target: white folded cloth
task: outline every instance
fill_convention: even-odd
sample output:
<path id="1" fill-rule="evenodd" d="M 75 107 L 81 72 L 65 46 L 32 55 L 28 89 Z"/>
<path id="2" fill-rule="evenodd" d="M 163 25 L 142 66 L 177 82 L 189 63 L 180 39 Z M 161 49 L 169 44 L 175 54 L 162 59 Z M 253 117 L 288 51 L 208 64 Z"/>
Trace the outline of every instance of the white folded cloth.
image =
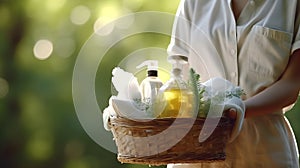
<path id="1" fill-rule="evenodd" d="M 108 131 L 110 131 L 111 127 L 109 123 L 110 117 L 116 116 L 116 113 L 114 109 L 113 110 L 112 100 L 114 97 L 113 95 L 109 100 L 109 106 L 104 109 L 103 114 L 103 122 L 104 128 Z"/>
<path id="2" fill-rule="evenodd" d="M 153 119 L 153 117 L 144 110 L 140 109 L 135 103 L 134 101 L 130 100 L 126 100 L 118 99 L 117 97 L 113 96 L 112 96 L 109 101 L 109 106 L 104 109 L 103 114 L 103 120 L 104 128 L 108 131 L 110 131 L 111 128 L 109 123 L 109 119 L 112 117 L 117 117 L 115 116 L 123 117 L 134 120 L 137 119 Z"/>
<path id="3" fill-rule="evenodd" d="M 128 108 L 126 107 L 131 107 L 128 111 L 135 112 L 131 110 L 134 109 L 131 102 L 136 99 L 141 99 L 141 94 L 139 88 L 139 84 L 137 78 L 131 73 L 125 71 L 119 67 L 117 67 L 113 69 L 112 73 L 113 77 L 112 78 L 112 82 L 114 86 L 118 93 L 116 96 L 111 96 L 111 97 L 109 101 L 109 106 L 104 109 L 103 112 L 103 124 L 105 129 L 109 131 L 110 129 L 109 121 L 110 117 L 115 116 L 117 115 L 115 111 L 120 112 L 125 111 L 125 113 Z M 127 114 L 121 115 L 117 114 L 120 116 L 128 116 Z M 114 108 L 119 108 L 119 111 L 118 109 Z M 130 116 L 133 114 L 129 115 Z"/>
<path id="4" fill-rule="evenodd" d="M 114 108 L 115 112 L 117 115 L 118 116 L 134 120 L 137 119 L 153 119 L 153 117 L 148 113 L 147 113 L 145 109 L 141 107 L 135 102 L 131 100 L 124 100 L 116 98 L 112 98 L 113 110 Z"/>
<path id="5" fill-rule="evenodd" d="M 227 97 L 226 95 L 229 93 L 233 93 L 238 90 L 240 90 L 240 88 L 236 86 L 229 81 L 225 79 L 219 77 L 215 77 L 203 83 L 205 87 L 205 91 L 204 96 L 213 98 L 212 97 L 216 96 L 221 97 L 222 104 L 224 104 L 224 108 L 223 111 L 226 111 L 232 108 L 236 110 L 237 114 L 236 120 L 231 134 L 229 142 L 232 142 L 238 135 L 242 128 L 243 120 L 244 122 L 245 109 L 245 105 L 241 98 L 235 96 L 231 96 Z M 215 104 L 217 104 L 221 102 L 213 102 L 213 100 L 211 104 L 217 103 Z M 220 101 L 218 98 L 216 101 Z M 220 117 L 220 113 L 219 115 L 216 117 Z"/>
<path id="6" fill-rule="evenodd" d="M 225 102 L 224 111 L 231 109 L 235 109 L 237 114 L 235 123 L 230 137 L 229 142 L 232 142 L 238 135 L 242 128 L 243 120 L 244 122 L 245 105 L 243 101 L 239 98 L 235 97 L 232 97 L 232 98 L 228 100 Z"/>

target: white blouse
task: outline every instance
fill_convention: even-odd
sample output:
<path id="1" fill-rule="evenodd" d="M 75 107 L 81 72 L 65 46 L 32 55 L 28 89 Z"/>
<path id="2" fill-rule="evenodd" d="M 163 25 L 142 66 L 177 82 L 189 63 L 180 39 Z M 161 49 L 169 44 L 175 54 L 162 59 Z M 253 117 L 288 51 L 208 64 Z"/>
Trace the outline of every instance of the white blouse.
<path id="1" fill-rule="evenodd" d="M 300 47 L 300 32 L 299 28 L 300 16 L 300 6 L 297 0 L 249 0 L 236 22 L 231 7 L 231 0 L 182 0 L 177 12 L 177 17 L 175 20 L 172 39 L 168 49 L 170 57 L 176 55 L 187 56 L 190 64 L 201 74 L 203 81 L 216 76 L 224 77 L 245 90 L 248 96 L 251 96 L 268 86 L 278 79 L 285 69 L 291 53 Z"/>
<path id="2" fill-rule="evenodd" d="M 300 0 L 249 0 L 236 21 L 231 8 L 231 0 L 182 0 L 179 6 L 176 16 L 173 29 L 173 35 L 168 50 L 170 60 L 178 56 L 187 57 L 190 66 L 194 68 L 200 75 L 202 82 L 217 76 L 225 78 L 245 90 L 247 98 L 256 94 L 272 84 L 282 75 L 288 63 L 291 53 L 300 48 Z M 274 168 L 279 167 L 299 167 L 298 154 L 297 147 L 293 133 L 288 122 L 281 111 L 269 115 L 246 119 L 239 137 L 226 148 L 227 158 L 225 163 L 190 165 L 168 165 L 168 167 L 180 168 L 207 167 L 240 167 L 244 168 L 251 167 L 270 167 Z"/>

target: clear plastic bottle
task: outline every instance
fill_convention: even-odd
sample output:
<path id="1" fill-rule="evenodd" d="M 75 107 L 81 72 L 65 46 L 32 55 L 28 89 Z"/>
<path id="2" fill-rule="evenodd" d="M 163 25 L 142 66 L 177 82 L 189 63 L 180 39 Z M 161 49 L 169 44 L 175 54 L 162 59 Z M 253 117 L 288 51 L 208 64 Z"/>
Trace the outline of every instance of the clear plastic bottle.
<path id="1" fill-rule="evenodd" d="M 155 112 L 156 112 L 155 116 L 158 118 L 186 118 L 193 117 L 193 93 L 192 91 L 182 77 L 182 70 L 179 64 L 180 63 L 175 63 L 174 65 L 173 63 L 173 68 L 171 74 L 171 78 L 160 88 L 158 97 L 160 98 L 156 99 L 163 105 L 158 108 L 156 108 Z"/>
<path id="2" fill-rule="evenodd" d="M 137 68 L 143 68 L 141 67 L 146 66 L 148 67 L 147 72 L 147 77 L 141 82 L 140 87 L 141 92 L 142 96 L 142 101 L 145 102 L 152 104 L 154 103 L 155 99 L 157 96 L 159 89 L 163 84 L 161 80 L 158 77 L 158 61 L 156 60 L 149 60 L 145 61 L 136 67 Z"/>

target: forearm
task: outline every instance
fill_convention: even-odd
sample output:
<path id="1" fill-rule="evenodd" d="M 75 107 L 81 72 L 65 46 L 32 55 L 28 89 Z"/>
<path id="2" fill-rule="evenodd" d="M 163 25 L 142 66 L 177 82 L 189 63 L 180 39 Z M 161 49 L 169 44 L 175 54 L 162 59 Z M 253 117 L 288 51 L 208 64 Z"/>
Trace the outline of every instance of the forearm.
<path id="1" fill-rule="evenodd" d="M 271 86 L 260 93 L 250 98 L 245 101 L 246 110 L 245 115 L 246 118 L 256 116 L 267 114 L 278 111 L 289 105 L 293 103 L 297 100 L 298 94 L 299 91 L 297 86 L 293 86 L 293 85 L 290 81 L 284 80 L 279 80 Z"/>
<path id="2" fill-rule="evenodd" d="M 288 65 L 285 71 L 280 79 L 272 85 L 258 94 L 250 98 L 245 101 L 246 110 L 245 117 L 257 116 L 267 114 L 278 111 L 287 106 L 290 105 L 296 101 L 298 97 L 300 86 L 300 49 L 298 49 L 292 54 Z"/>

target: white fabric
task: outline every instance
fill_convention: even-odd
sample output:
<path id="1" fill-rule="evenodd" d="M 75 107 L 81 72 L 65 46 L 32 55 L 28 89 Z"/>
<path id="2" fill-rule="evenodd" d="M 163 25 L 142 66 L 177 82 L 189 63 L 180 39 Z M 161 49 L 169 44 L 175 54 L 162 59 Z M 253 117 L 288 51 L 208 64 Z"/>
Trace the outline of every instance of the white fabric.
<path id="1" fill-rule="evenodd" d="M 227 91 L 228 92 L 233 92 L 240 88 L 236 86 L 227 80 L 219 77 L 215 77 L 210 79 L 202 84 L 205 88 L 205 92 L 203 94 L 203 98 L 206 99 L 205 97 L 211 97 L 215 95 L 217 95 L 224 96 L 224 100 L 221 100 L 224 108 L 221 110 L 217 117 L 221 117 L 223 115 L 223 111 L 226 111 L 232 108 L 236 110 L 237 114 L 237 115 L 233 129 L 230 138 L 229 142 L 232 142 L 238 135 L 241 130 L 244 119 L 245 109 L 245 105 L 243 101 L 240 98 L 236 97 L 225 97 Z M 212 100 L 211 105 L 215 104 Z M 215 102 L 218 104 L 221 102 Z"/>
<path id="2" fill-rule="evenodd" d="M 113 114 L 114 110 L 111 106 L 109 106 L 105 108 L 103 112 L 103 125 L 105 129 L 105 130 L 110 131 L 111 129 L 111 127 L 109 123 L 110 117 L 112 112 Z"/>
<path id="3" fill-rule="evenodd" d="M 235 109 L 237 114 L 235 121 L 235 122 L 230 138 L 229 142 L 231 142 L 236 139 L 240 132 L 242 128 L 242 125 L 244 120 L 245 110 L 245 106 L 244 102 L 240 99 L 236 97 L 232 97 L 232 98 L 226 101 L 225 104 L 224 111 L 231 109 Z"/>
<path id="4" fill-rule="evenodd" d="M 123 117 L 131 119 L 153 119 L 153 116 L 148 113 L 147 112 L 145 108 L 145 107 L 140 106 L 133 101 L 131 100 L 123 100 L 115 98 L 112 98 L 113 109 L 114 109 L 118 117 Z"/>
<path id="5" fill-rule="evenodd" d="M 108 131 L 110 131 L 109 119 L 113 116 L 116 116 L 116 111 L 118 112 L 122 112 L 121 110 L 117 110 L 119 109 L 126 108 L 124 107 L 119 107 L 115 105 L 123 104 L 128 101 L 129 105 L 130 106 L 125 106 L 134 108 L 133 107 L 131 102 L 135 99 L 141 99 L 141 94 L 139 89 L 139 85 L 136 77 L 131 73 L 125 71 L 119 67 L 117 67 L 113 69 L 112 73 L 113 77 L 112 78 L 112 82 L 115 88 L 118 93 L 117 96 L 111 96 L 109 100 L 109 106 L 104 109 L 103 114 L 103 124 L 104 128 Z M 124 116 L 128 115 L 130 114 L 124 114 Z"/>
<path id="6" fill-rule="evenodd" d="M 112 130 L 111 129 L 111 125 L 110 127 L 109 121 L 111 117 L 116 116 L 116 113 L 113 107 L 113 103 L 112 100 L 117 97 L 113 96 L 111 96 L 109 100 L 109 106 L 104 109 L 103 114 L 103 122 L 104 128 L 108 131 Z"/>
<path id="7" fill-rule="evenodd" d="M 173 35 L 168 50 L 171 59 L 175 56 L 182 56 L 187 57 L 189 63 L 201 76 L 201 80 L 205 81 L 216 76 L 224 78 L 241 87 L 246 93 L 245 99 L 251 97 L 272 84 L 282 75 L 288 63 L 289 58 L 292 52 L 300 48 L 300 0 L 249 0 L 236 22 L 231 7 L 231 0 L 182 0 L 178 9 L 176 18 L 174 24 Z M 172 165 L 168 165 L 169 168 L 232 167 L 244 168 L 251 167 L 270 167 L 274 168 L 299 167 L 297 146 L 295 140 L 292 130 L 284 116 L 281 110 L 272 114 L 259 117 L 245 119 L 240 134 L 232 143 L 228 144 L 226 150 L 227 158 L 225 162 L 209 164 Z"/>
<path id="8" fill-rule="evenodd" d="M 113 77 L 112 78 L 112 82 L 114 86 L 118 93 L 117 98 L 123 100 L 128 100 L 141 99 L 141 94 L 139 88 L 139 84 L 137 79 L 133 74 L 126 71 L 125 71 L 119 67 L 117 67 L 113 69 L 112 73 Z"/>

